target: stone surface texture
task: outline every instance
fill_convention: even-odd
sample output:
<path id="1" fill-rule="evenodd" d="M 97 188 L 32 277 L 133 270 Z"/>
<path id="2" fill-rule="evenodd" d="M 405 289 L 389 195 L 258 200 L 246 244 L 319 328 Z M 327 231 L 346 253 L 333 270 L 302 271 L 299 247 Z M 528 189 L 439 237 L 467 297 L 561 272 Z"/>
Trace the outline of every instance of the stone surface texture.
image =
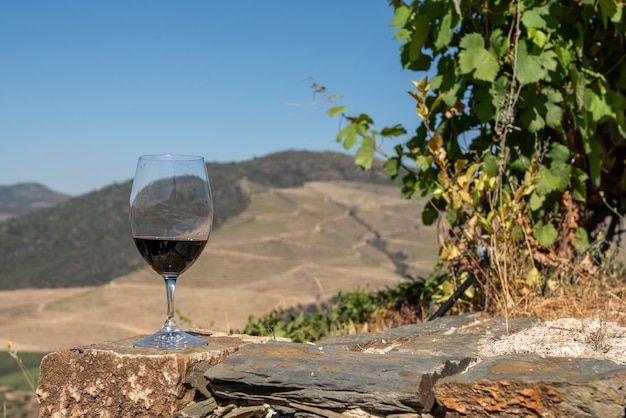
<path id="1" fill-rule="evenodd" d="M 210 341 L 208 346 L 165 351 L 159 349 L 133 347 L 132 342 L 135 338 L 120 341 L 97 344 L 49 354 L 42 359 L 37 394 L 40 406 L 39 417 L 67 417 L 90 416 L 111 417 L 134 416 L 172 416 L 175 412 L 193 401 L 197 390 L 190 385 L 189 378 L 199 366 L 203 373 L 206 368 L 219 363 L 229 354 L 251 342 L 262 342 L 266 340 L 239 337 L 211 336 Z"/>
<path id="2" fill-rule="evenodd" d="M 233 354 L 220 364 L 207 370 L 205 376 L 216 397 L 238 401 L 244 393 L 246 400 L 269 403 L 276 400 L 286 404 L 291 402 L 314 406 L 323 405 L 326 409 L 339 410 L 360 408 L 366 411 L 385 414 L 429 411 L 435 403 L 431 385 L 441 377 L 461 372 L 468 366 L 470 359 L 466 357 L 432 356 L 417 359 L 413 356 L 399 353 L 389 353 L 385 355 L 363 352 L 353 352 L 306 345 L 298 345 L 287 343 L 250 345 Z"/>
<path id="3" fill-rule="evenodd" d="M 580 417 L 624 417 L 624 398 L 626 394 L 626 366 L 619 366 L 609 360 L 556 358 L 542 358 L 526 355 L 491 357 L 463 373 L 445 378 L 438 382 L 434 389 L 437 399 L 447 408 L 464 416 L 480 417 L 503 416 Z"/>
<path id="4" fill-rule="evenodd" d="M 105 417 L 142 416 L 235 418 L 276 417 L 390 417 L 401 418 L 480 417 L 624 417 L 626 401 L 626 367 L 619 356 L 602 357 L 612 349 L 606 338 L 601 345 L 596 334 L 591 337 L 567 335 L 578 344 L 587 343 L 589 347 L 577 350 L 578 356 L 563 356 L 563 350 L 555 350 L 554 356 L 543 344 L 536 353 L 516 335 L 531 335 L 540 340 L 535 329 L 542 328 L 547 338 L 551 335 L 551 326 L 562 328 L 562 324 L 552 324 L 530 319 L 505 320 L 480 314 L 470 314 L 373 333 L 334 337 L 317 344 L 297 344 L 283 340 L 231 335 L 206 335 L 208 346 L 168 351 L 132 347 L 132 339 L 98 344 L 50 354 L 42 360 L 38 392 L 41 417 L 99 416 Z M 614 339 L 622 330 L 605 327 Z M 621 350 L 622 342 L 617 337 L 614 343 Z"/>

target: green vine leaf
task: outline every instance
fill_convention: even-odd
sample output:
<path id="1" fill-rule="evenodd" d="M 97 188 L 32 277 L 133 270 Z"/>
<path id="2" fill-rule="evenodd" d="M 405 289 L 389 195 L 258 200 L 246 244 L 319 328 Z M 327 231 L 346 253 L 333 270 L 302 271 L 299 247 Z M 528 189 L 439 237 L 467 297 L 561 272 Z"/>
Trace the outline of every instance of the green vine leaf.
<path id="1" fill-rule="evenodd" d="M 383 163 L 383 168 L 384 170 L 388 175 L 391 179 L 395 179 L 397 176 L 399 171 L 400 165 L 400 159 L 397 157 L 392 157 Z"/>
<path id="2" fill-rule="evenodd" d="M 550 150 L 547 155 L 553 162 L 566 163 L 570 160 L 570 152 L 569 148 L 562 144 L 557 143 L 553 143 Z"/>
<path id="3" fill-rule="evenodd" d="M 530 36 L 532 39 L 535 45 L 539 47 L 539 48 L 543 48 L 549 40 L 549 36 L 544 32 L 538 29 L 534 28 L 530 28 L 529 31 Z"/>
<path id="4" fill-rule="evenodd" d="M 522 24 L 528 29 L 535 28 L 545 29 L 548 28 L 548 24 L 547 19 L 550 16 L 549 11 L 549 4 L 543 7 L 535 7 L 524 10 L 521 20 Z"/>
<path id="5" fill-rule="evenodd" d="M 343 144 L 344 149 L 348 150 L 352 148 L 357 142 L 357 125 L 354 123 L 350 123 L 339 132 L 336 138 L 337 142 L 339 142 Z"/>
<path id="6" fill-rule="evenodd" d="M 543 74 L 543 70 L 539 61 L 537 58 L 529 55 L 527 46 L 525 42 L 520 42 L 518 47 L 517 64 L 517 72 L 516 77 L 520 84 L 524 85 L 538 82 L 541 78 Z"/>
<path id="7" fill-rule="evenodd" d="M 439 213 L 432 199 L 425 206 L 422 215 L 422 221 L 424 225 L 429 226 L 433 224 L 437 220 Z"/>
<path id="8" fill-rule="evenodd" d="M 527 29 L 536 28 L 545 28 L 547 27 L 545 19 L 543 18 L 543 14 L 541 10 L 537 7 L 523 11 L 525 12 L 522 16 L 522 23 Z"/>
<path id="9" fill-rule="evenodd" d="M 579 251 L 583 252 L 589 250 L 590 246 L 589 240 L 587 232 L 584 228 L 577 228 L 575 232 L 574 233 L 574 242 L 576 246 L 577 246 Z"/>
<path id="10" fill-rule="evenodd" d="M 516 77 L 520 84 L 523 85 L 539 82 L 542 78 L 549 78 L 549 71 L 555 71 L 557 64 L 556 54 L 555 51 L 543 49 L 540 54 L 532 54 L 529 50 L 527 42 L 521 41 L 518 46 L 517 65 L 517 72 Z"/>
<path id="11" fill-rule="evenodd" d="M 550 193 L 559 189 L 560 185 L 559 179 L 546 167 L 542 166 L 538 173 L 538 177 L 536 185 L 536 190 L 539 194 L 544 196 Z"/>
<path id="12" fill-rule="evenodd" d="M 440 24 L 435 26 L 435 40 L 434 44 L 435 48 L 439 50 L 448 46 L 452 40 L 454 33 L 453 29 L 454 23 L 454 15 L 456 14 L 453 8 L 448 8 L 446 13 L 441 20 Z"/>
<path id="13" fill-rule="evenodd" d="M 538 107 L 528 107 L 520 116 L 520 121 L 530 133 L 537 133 L 546 126 L 546 120 L 542 116 Z"/>
<path id="14" fill-rule="evenodd" d="M 498 172 L 498 163 L 496 159 L 493 154 L 487 154 L 484 158 L 484 172 L 491 176 L 496 176 Z"/>
<path id="15" fill-rule="evenodd" d="M 348 106 L 332 106 L 327 112 L 330 117 L 334 117 L 335 116 L 338 114 L 342 114 L 346 111 L 347 107 Z"/>
<path id="16" fill-rule="evenodd" d="M 355 163 L 362 168 L 367 170 L 371 168 L 373 164 L 376 144 L 375 138 L 371 137 L 366 137 L 361 140 L 361 145 L 356 153 L 355 159 Z"/>
<path id="17" fill-rule="evenodd" d="M 430 34 L 430 21 L 427 16 L 423 15 L 415 15 L 412 22 L 413 32 L 411 36 L 411 42 L 409 48 L 409 59 L 412 61 L 416 61 L 420 58 L 422 54 L 421 52 L 425 42 Z"/>
<path id="18" fill-rule="evenodd" d="M 605 28 L 607 25 L 609 20 L 613 22 L 619 22 L 622 15 L 622 8 L 617 6 L 617 2 L 614 0 L 598 0 L 603 21 Z"/>
<path id="19" fill-rule="evenodd" d="M 557 162 L 553 162 L 550 167 L 550 171 L 556 180 L 558 184 L 556 190 L 562 192 L 566 190 L 569 184 L 571 173 L 571 166 L 565 163 Z"/>
<path id="20" fill-rule="evenodd" d="M 548 87 L 542 91 L 542 95 L 546 98 L 547 101 L 545 105 L 546 109 L 546 114 L 545 119 L 547 126 L 548 126 L 554 129 L 560 129 L 563 124 L 563 107 L 562 109 L 563 94 L 560 92 L 550 87 Z"/>
<path id="21" fill-rule="evenodd" d="M 383 128 L 380 134 L 383 137 L 394 137 L 406 134 L 406 130 L 401 124 L 397 124 L 391 127 L 387 127 Z"/>
<path id="22" fill-rule="evenodd" d="M 556 240 L 558 236 L 558 233 L 555 227 L 551 223 L 545 224 L 540 220 L 537 224 L 532 234 L 533 236 L 543 248 L 549 248 Z"/>
<path id="23" fill-rule="evenodd" d="M 591 113 L 593 120 L 598 123 L 604 120 L 609 118 L 614 119 L 616 115 L 611 105 L 607 101 L 607 96 L 603 94 L 604 95 L 592 93 L 590 106 L 589 109 Z"/>
<path id="24" fill-rule="evenodd" d="M 501 29 L 495 29 L 491 34 L 489 38 L 489 50 L 495 57 L 506 55 L 509 44 L 508 46 L 508 40 L 504 37 Z"/>
<path id="25" fill-rule="evenodd" d="M 493 97 L 492 92 L 492 86 L 476 86 L 473 92 L 472 102 L 470 106 L 475 110 L 477 116 L 482 123 L 486 123 L 495 118 L 495 110 L 492 104 Z"/>
<path id="26" fill-rule="evenodd" d="M 490 82 L 495 81 L 497 75 L 500 67 L 498 62 L 494 56 L 485 48 L 484 38 L 478 33 L 470 33 L 462 38 L 460 45 L 461 50 L 459 53 L 459 69 L 462 74 L 468 74 L 473 72 L 474 79 Z"/>
<path id="27" fill-rule="evenodd" d="M 403 4 L 395 8 L 394 12 L 394 16 L 391 22 L 391 27 L 395 28 L 396 27 L 403 27 L 409 19 L 411 13 L 410 8 Z"/>
<path id="28" fill-rule="evenodd" d="M 542 208 L 543 204 L 545 201 L 545 195 L 541 195 L 537 193 L 532 193 L 529 200 L 529 208 L 533 211 L 537 211 Z"/>
<path id="29" fill-rule="evenodd" d="M 582 202 L 586 202 L 587 192 L 587 187 L 586 182 L 589 177 L 582 169 L 575 167 L 572 171 L 571 181 L 572 183 L 572 197 L 575 201 Z"/>
<path id="30" fill-rule="evenodd" d="M 574 56 L 573 52 L 570 49 L 561 47 L 560 45 L 555 45 L 554 50 L 557 58 L 563 70 L 568 71 L 571 63 Z"/>

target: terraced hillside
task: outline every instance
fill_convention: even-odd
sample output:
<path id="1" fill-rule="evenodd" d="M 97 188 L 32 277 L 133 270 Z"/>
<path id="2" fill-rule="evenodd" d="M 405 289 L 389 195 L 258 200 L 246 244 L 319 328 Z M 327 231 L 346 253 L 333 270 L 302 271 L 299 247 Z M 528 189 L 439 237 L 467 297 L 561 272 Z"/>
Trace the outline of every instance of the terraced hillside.
<path id="1" fill-rule="evenodd" d="M 239 185 L 249 191 L 250 203 L 245 211 L 227 221 L 213 233 L 203 254 L 192 268 L 181 276 L 175 302 L 185 325 L 225 331 L 242 327 L 250 314 L 259 315 L 279 304 L 292 306 L 322 303 L 338 292 L 366 286 L 378 288 L 395 284 L 409 274 L 413 276 L 425 275 L 434 262 L 437 248 L 435 230 L 421 226 L 421 209 L 418 203 L 401 199 L 397 187 L 351 182 L 310 182 L 295 188 L 271 188 L 244 181 Z M 162 323 L 165 311 L 165 294 L 162 281 L 156 273 L 143 266 L 138 270 L 102 286 L 67 289 L 27 289 L 0 292 L 0 339 L 11 340 L 18 349 L 29 351 L 58 349 L 155 331 Z"/>
<path id="2" fill-rule="evenodd" d="M 0 261 L 4 267 L 0 270 L 0 289 L 41 288 L 63 288 L 100 285 L 133 271 L 143 263 L 136 251 L 130 236 L 128 218 L 128 201 L 131 184 L 130 180 L 120 184 L 114 184 L 87 194 L 76 197 L 51 207 L 0 222 Z M 214 228 L 218 229 L 226 220 L 239 214 L 248 207 L 248 195 L 239 186 L 244 178 L 266 187 L 298 187 L 309 181 L 340 181 L 344 180 L 391 184 L 387 176 L 379 170 L 365 171 L 358 169 L 349 155 L 331 152 L 286 151 L 238 163 L 209 163 L 208 167 L 215 204 Z M 127 168 L 131 174 L 134 168 Z"/>

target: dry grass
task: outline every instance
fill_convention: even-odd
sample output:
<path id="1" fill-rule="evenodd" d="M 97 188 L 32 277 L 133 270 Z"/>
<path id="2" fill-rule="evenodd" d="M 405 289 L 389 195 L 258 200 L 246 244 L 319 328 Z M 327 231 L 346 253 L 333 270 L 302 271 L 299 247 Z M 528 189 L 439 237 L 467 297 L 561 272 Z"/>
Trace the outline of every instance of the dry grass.
<path id="1" fill-rule="evenodd" d="M 607 322 L 613 322 L 626 327 L 626 298 L 623 293 L 623 284 L 618 288 L 614 285 L 601 284 L 592 286 L 589 292 L 582 293 L 574 291 L 564 291 L 562 296 L 555 296 L 548 298 L 529 309 L 526 316 L 538 317 L 548 320 L 552 320 L 560 318 L 591 319 L 590 318 L 598 319 Z"/>
<path id="2" fill-rule="evenodd" d="M 549 277 L 544 277 L 544 284 L 543 293 L 538 291 L 528 291 L 523 287 L 516 289 L 522 294 L 518 299 L 524 302 L 517 305 L 521 308 L 515 312 L 516 316 L 540 317 L 547 320 L 562 318 L 589 319 L 596 319 L 607 322 L 612 322 L 622 325 L 626 324 L 626 294 L 624 287 L 626 276 L 626 270 L 620 259 L 618 249 L 614 246 L 604 253 L 600 252 L 598 244 L 586 252 L 579 255 L 570 261 L 564 260 L 553 268 Z"/>
<path id="3" fill-rule="evenodd" d="M 505 248 L 507 256 L 501 256 L 500 261 L 506 259 L 499 269 L 493 266 L 480 270 L 484 275 L 482 281 L 475 290 L 478 297 L 472 299 L 465 297 L 458 300 L 449 312 L 453 314 L 460 314 L 471 311 L 486 311 L 493 316 L 509 318 L 540 318 L 546 321 L 569 319 L 584 321 L 596 321 L 600 324 L 611 324 L 611 326 L 626 326 L 626 268 L 624 264 L 626 255 L 615 246 L 605 253 L 600 253 L 598 245 L 580 254 L 573 261 L 563 260 L 543 266 L 543 273 L 530 281 L 528 271 L 539 264 L 536 260 L 526 256 L 527 252 L 509 242 Z M 402 305 L 398 310 L 380 309 L 372 320 L 363 327 L 370 331 L 378 331 L 408 324 L 426 321 L 430 314 L 427 303 Z M 466 276 L 462 276 L 459 271 L 449 270 L 453 273 L 452 281 L 455 288 L 459 286 Z M 595 345 L 602 347 L 603 327 L 599 327 Z M 545 262 L 545 255 L 536 257 Z M 490 293 L 487 299 L 485 288 Z"/>

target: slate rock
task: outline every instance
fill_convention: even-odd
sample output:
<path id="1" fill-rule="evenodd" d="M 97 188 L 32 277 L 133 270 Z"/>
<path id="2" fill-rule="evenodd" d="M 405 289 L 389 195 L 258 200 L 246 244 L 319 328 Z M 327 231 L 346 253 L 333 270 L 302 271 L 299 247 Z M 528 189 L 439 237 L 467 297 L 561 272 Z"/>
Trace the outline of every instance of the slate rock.
<path id="1" fill-rule="evenodd" d="M 358 351 L 382 354 L 392 352 L 424 356 L 446 356 L 479 357 L 479 344 L 488 339 L 498 338 L 510 333 L 534 326 L 540 320 L 527 318 L 509 319 L 508 323 L 504 318 L 493 318 L 483 313 L 478 312 L 456 316 L 442 317 L 432 321 L 395 328 L 376 333 L 370 333 L 332 337 L 320 343 L 321 346 L 352 351 Z"/>
<path id="2" fill-rule="evenodd" d="M 489 358 L 473 366 L 464 373 L 443 378 L 435 384 L 434 391 L 438 402 L 447 408 L 448 416 L 499 417 L 539 416 L 544 417 L 572 417 L 624 418 L 625 411 L 626 366 L 616 364 L 608 360 L 557 358 L 544 358 L 533 355 L 510 355 Z"/>
<path id="3" fill-rule="evenodd" d="M 232 354 L 221 363 L 208 369 L 205 374 L 212 392 L 218 398 L 237 400 L 244 399 L 289 405 L 302 404 L 328 410 L 341 411 L 358 407 L 365 411 L 385 415 L 396 413 L 429 411 L 434 403 L 432 387 L 439 378 L 461 372 L 471 363 L 472 359 L 467 357 L 435 356 L 419 357 L 398 353 L 383 355 L 360 352 L 353 352 L 305 344 L 268 343 L 264 344 L 251 344 Z"/>
<path id="4" fill-rule="evenodd" d="M 237 408 L 224 415 L 223 418 L 262 418 L 268 415 L 269 410 L 269 406 L 265 405 L 261 405 L 257 406 L 253 406 Z"/>
<path id="5" fill-rule="evenodd" d="M 174 414 L 174 418 L 201 418 L 210 416 L 212 412 L 216 410 L 218 405 L 213 397 L 197 402 L 194 402 L 188 405 Z"/>

